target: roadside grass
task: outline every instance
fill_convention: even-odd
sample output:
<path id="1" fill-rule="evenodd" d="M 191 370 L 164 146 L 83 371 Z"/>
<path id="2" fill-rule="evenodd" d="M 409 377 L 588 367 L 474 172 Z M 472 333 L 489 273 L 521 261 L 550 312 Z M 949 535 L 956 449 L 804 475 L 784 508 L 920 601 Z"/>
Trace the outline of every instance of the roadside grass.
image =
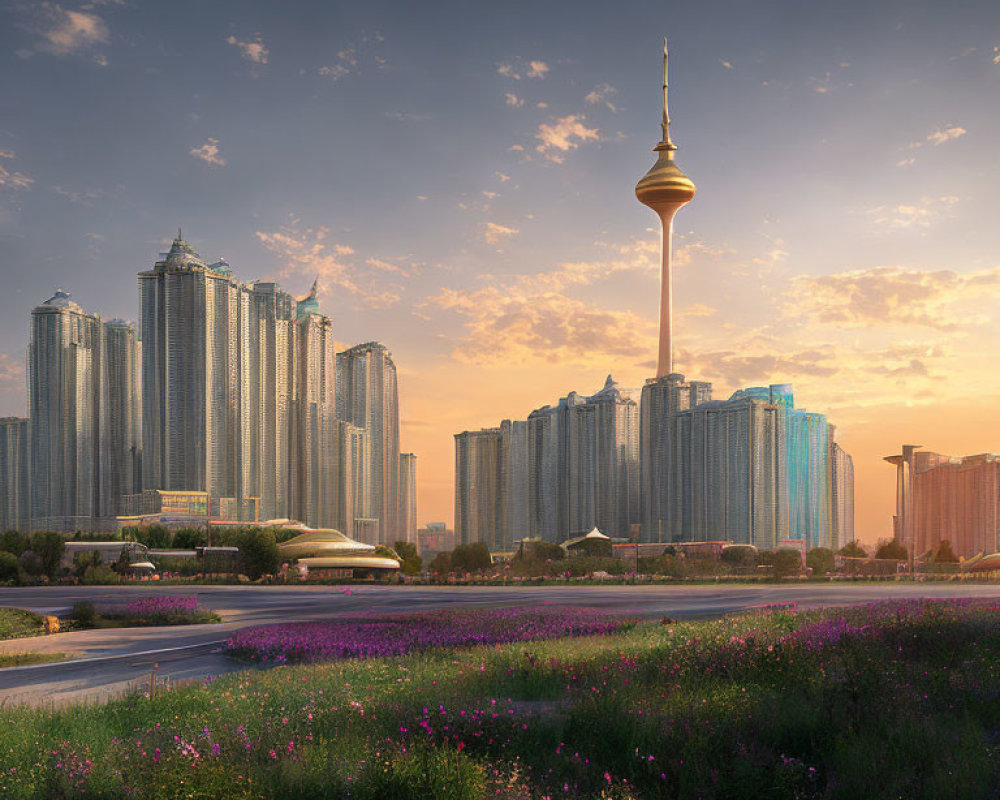
<path id="1" fill-rule="evenodd" d="M 1 709 L 0 788 L 5 797 L 392 798 L 619 798 L 990 798 L 1000 789 L 1000 604 L 975 601 L 908 601 L 802 613 L 762 613 L 698 623 L 644 623 L 611 635 L 466 648 L 441 648 L 406 656 L 281 667 L 265 672 L 239 673 L 146 698 L 56 710 Z"/>
<path id="2" fill-rule="evenodd" d="M 67 656 L 63 653 L 48 653 L 28 652 L 26 653 L 0 653 L 0 669 L 4 668 L 54 662 L 64 660 Z"/>
<path id="3" fill-rule="evenodd" d="M 96 604 L 89 602 L 79 602 L 73 605 L 72 620 L 78 629 L 99 628 L 144 627 L 220 623 L 223 619 L 213 611 L 199 607 L 196 597 L 160 595 L 114 604 Z"/>
<path id="4" fill-rule="evenodd" d="M 45 634 L 44 620 L 42 616 L 33 612 L 22 609 L 7 607 L 0 607 L 0 640 L 36 636 Z"/>

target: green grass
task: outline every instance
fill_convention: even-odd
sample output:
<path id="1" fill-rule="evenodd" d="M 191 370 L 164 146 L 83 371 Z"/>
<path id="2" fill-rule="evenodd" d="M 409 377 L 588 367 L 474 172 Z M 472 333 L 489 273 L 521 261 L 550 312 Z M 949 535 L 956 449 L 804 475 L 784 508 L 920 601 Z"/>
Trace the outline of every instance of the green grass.
<path id="1" fill-rule="evenodd" d="M 0 653 L 0 668 L 3 668 L 53 662 L 64 660 L 66 656 L 62 653 L 32 653 Z"/>
<path id="2" fill-rule="evenodd" d="M 618 635 L 428 653 L 398 658 L 291 667 L 232 675 L 159 695 L 54 711 L 0 709 L 0 790 L 5 798 L 137 797 L 250 798 L 577 798 L 994 798 L 1000 788 L 1000 606 L 983 603 L 915 601 L 857 609 L 747 616 L 712 622 L 672 624 L 644 623 Z"/>
<path id="3" fill-rule="evenodd" d="M 26 610 L 8 607 L 0 607 L 0 640 L 27 637 L 41 635 L 45 633 L 43 616 Z"/>

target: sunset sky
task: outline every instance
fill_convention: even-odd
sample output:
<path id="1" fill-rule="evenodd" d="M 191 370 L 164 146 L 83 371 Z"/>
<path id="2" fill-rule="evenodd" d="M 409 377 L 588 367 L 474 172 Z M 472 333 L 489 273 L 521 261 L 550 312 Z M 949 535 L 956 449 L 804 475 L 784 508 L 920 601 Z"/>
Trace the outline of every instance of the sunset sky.
<path id="1" fill-rule="evenodd" d="M 659 234 L 656 216 L 634 199 L 633 185 L 651 165 L 659 132 L 661 37 L 670 37 L 672 133 L 681 166 L 699 191 L 675 222 L 675 366 L 690 379 L 711 380 L 718 399 L 743 386 L 793 382 L 798 406 L 827 414 L 856 466 L 857 536 L 868 543 L 890 535 L 895 471 L 880 459 L 908 442 L 955 455 L 1000 450 L 1000 221 L 998 217 L 1000 98 L 1000 4 L 993 2 L 450 2 L 27 2 L 11 0 L 0 14 L 0 413 L 25 413 L 24 361 L 30 309 L 63 287 L 87 310 L 135 320 L 138 271 L 148 269 L 180 227 L 203 257 L 226 257 L 242 280 L 273 278 L 300 297 L 319 273 L 322 307 L 345 345 L 377 338 L 391 348 L 399 373 L 403 449 L 418 454 L 418 523 L 453 520 L 454 433 L 525 415 L 573 390 L 593 394 L 609 372 L 625 387 L 639 387 L 655 367 Z"/>

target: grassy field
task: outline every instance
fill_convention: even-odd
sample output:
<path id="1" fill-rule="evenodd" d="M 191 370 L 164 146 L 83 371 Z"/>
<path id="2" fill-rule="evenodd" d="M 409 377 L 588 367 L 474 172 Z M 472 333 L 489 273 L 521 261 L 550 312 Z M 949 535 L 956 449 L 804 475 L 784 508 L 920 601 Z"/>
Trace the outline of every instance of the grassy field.
<path id="1" fill-rule="evenodd" d="M 42 635 L 45 631 L 43 617 L 35 613 L 22 609 L 6 607 L 0 607 L 0 640 Z"/>
<path id="2" fill-rule="evenodd" d="M 64 653 L 36 653 L 0 653 L 0 668 L 4 668 L 54 662 L 64 660 L 66 656 Z"/>
<path id="3" fill-rule="evenodd" d="M 408 656 L 282 667 L 265 672 L 236 674 L 156 696 L 55 712 L 0 708 L 0 790 L 8 798 L 130 797 L 164 798 L 533 798 L 996 798 L 1000 787 L 1000 605 L 967 601 L 910 601 L 819 612 L 757 614 L 704 623 L 644 623 L 611 635 L 469 648 L 442 648 Z"/>

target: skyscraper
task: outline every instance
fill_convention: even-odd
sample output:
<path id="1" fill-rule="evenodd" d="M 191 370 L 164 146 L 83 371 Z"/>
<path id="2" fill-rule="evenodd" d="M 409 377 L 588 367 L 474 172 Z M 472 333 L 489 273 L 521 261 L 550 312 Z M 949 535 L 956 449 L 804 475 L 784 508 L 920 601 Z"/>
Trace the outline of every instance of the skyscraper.
<path id="1" fill-rule="evenodd" d="M 333 427 L 336 404 L 335 388 L 337 363 L 331 320 L 320 313 L 316 296 L 317 287 L 315 282 L 310 293 L 298 305 L 296 319 L 296 457 L 296 501 L 292 516 L 311 526 L 327 527 L 334 526 L 336 485 L 334 479 L 336 433 Z"/>
<path id="2" fill-rule="evenodd" d="M 78 527 L 89 528 L 100 509 L 100 389 L 103 327 L 98 316 L 84 312 L 65 291 L 58 290 L 53 297 L 34 309 L 31 316 L 31 333 L 28 356 L 28 378 L 31 460 L 31 516 L 36 527 L 67 529 Z"/>
<path id="3" fill-rule="evenodd" d="M 400 540 L 416 545 L 417 517 L 417 503 L 416 480 L 417 456 L 411 453 L 400 453 L 400 481 L 399 485 L 400 499 L 400 523 L 402 528 Z"/>
<path id="4" fill-rule="evenodd" d="M 635 190 L 638 200 L 652 209 L 659 215 L 662 231 L 662 250 L 659 345 L 656 378 L 661 379 L 673 372 L 672 351 L 672 280 L 671 259 L 673 218 L 679 208 L 691 200 L 695 193 L 695 187 L 674 162 L 674 152 L 678 149 L 670 139 L 668 101 L 668 61 L 667 42 L 664 38 L 663 69 L 663 104 L 661 125 L 662 133 L 661 140 L 653 150 L 659 154 L 655 164 L 638 183 Z"/>
<path id="5" fill-rule="evenodd" d="M 337 417 L 359 427 L 367 433 L 368 449 L 365 465 L 365 482 L 370 498 L 371 519 L 378 519 L 378 542 L 388 545 L 400 537 L 399 510 L 399 417 L 396 369 L 388 350 L 379 342 L 366 342 L 337 354 Z M 363 517 L 356 507 L 355 520 Z"/>
<path id="6" fill-rule="evenodd" d="M 671 435 L 673 415 L 710 401 L 712 397 L 711 383 L 694 381 L 686 382 L 682 374 L 672 373 L 661 378 L 648 380 L 642 390 L 640 409 L 639 449 L 640 467 L 640 519 L 642 523 L 642 537 L 644 541 L 670 541 L 678 524 L 678 509 L 674 508 L 671 498 L 679 495 L 690 482 L 690 475 L 685 473 L 676 453 Z"/>
<path id="7" fill-rule="evenodd" d="M 8 417 L 0 419 L 0 532 L 8 530 L 28 531 L 30 527 L 29 458 L 29 420 L 25 418 Z"/>
<path id="8" fill-rule="evenodd" d="M 249 487 L 242 486 L 252 417 L 258 412 L 245 400 L 254 379 L 246 359 L 251 307 L 251 290 L 233 279 L 229 265 L 223 260 L 208 265 L 179 234 L 169 249 L 150 271 L 139 273 L 142 356 L 143 480 L 145 488 L 207 491 L 212 498 L 242 496 Z"/>
<path id="9" fill-rule="evenodd" d="M 465 431 L 455 435 L 455 544 L 465 545 L 482 541 L 493 551 L 498 551 L 506 529 L 505 510 L 502 482 L 502 437 L 500 427 L 475 431 Z"/>
<path id="10" fill-rule="evenodd" d="M 135 328 L 123 320 L 117 319 L 104 323 L 104 343 L 103 372 L 101 382 L 101 464 L 99 517 L 112 517 L 121 513 L 121 496 L 141 492 L 141 435 L 140 406 L 138 393 L 139 357 Z"/>
<path id="11" fill-rule="evenodd" d="M 833 538 L 832 549 L 838 550 L 855 539 L 854 524 L 854 475 L 852 459 L 837 442 L 833 442 L 831 459 L 832 473 L 832 498 Z"/>

